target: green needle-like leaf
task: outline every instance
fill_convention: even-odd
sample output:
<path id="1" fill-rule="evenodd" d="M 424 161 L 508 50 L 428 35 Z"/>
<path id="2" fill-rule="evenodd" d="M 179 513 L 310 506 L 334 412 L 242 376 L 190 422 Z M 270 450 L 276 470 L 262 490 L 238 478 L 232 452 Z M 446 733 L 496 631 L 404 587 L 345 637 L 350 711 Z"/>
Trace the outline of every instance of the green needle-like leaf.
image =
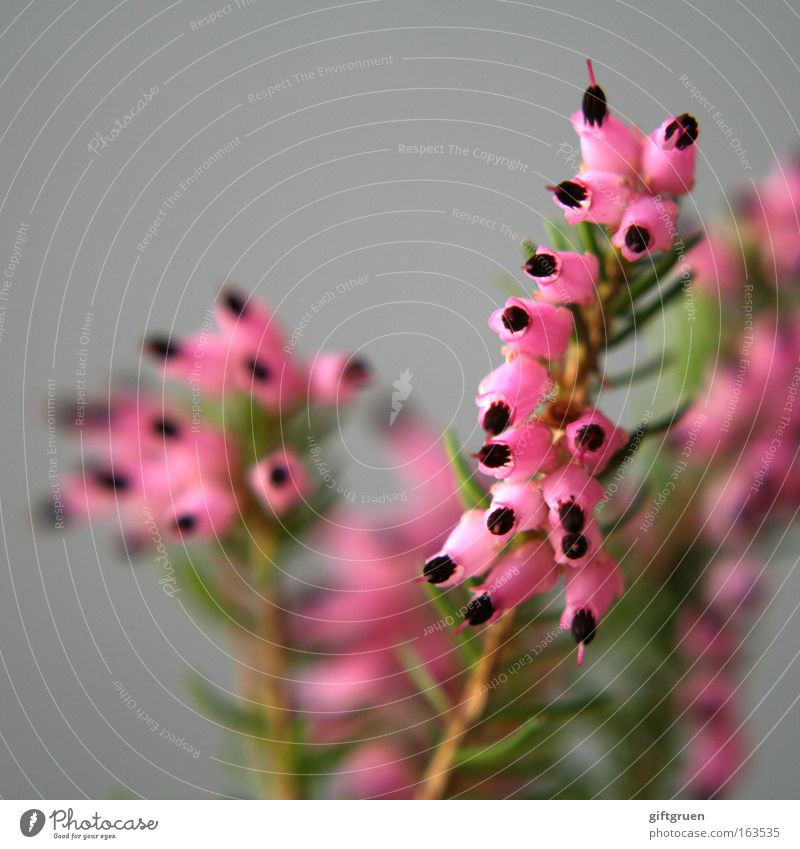
<path id="1" fill-rule="evenodd" d="M 578 249 L 574 239 L 569 236 L 562 225 L 551 220 L 545 220 L 543 224 L 548 245 L 552 249 L 560 251 L 573 251 Z"/>
<path id="2" fill-rule="evenodd" d="M 438 714 L 443 715 L 447 713 L 452 709 L 452 705 L 446 692 L 434 679 L 416 649 L 411 645 L 405 645 L 397 648 L 396 652 L 401 663 L 409 678 L 414 684 L 419 692 L 430 704 Z"/>
<path id="3" fill-rule="evenodd" d="M 458 753 L 455 759 L 456 764 L 462 764 L 468 762 L 475 764 L 488 764 L 502 759 L 510 754 L 521 755 L 521 748 L 534 733 L 539 730 L 542 724 L 542 719 L 540 718 L 530 719 L 517 730 L 497 742 L 482 746 L 464 747 Z"/>
<path id="4" fill-rule="evenodd" d="M 203 679 L 193 675 L 189 679 L 187 683 L 187 689 L 198 704 L 208 713 L 209 717 L 231 731 L 249 735 L 262 737 L 268 733 L 267 725 L 264 717 L 255 705 L 246 706 L 220 694 L 217 689 Z"/>
<path id="5" fill-rule="evenodd" d="M 610 338 L 607 343 L 609 347 L 617 346 L 635 332 L 643 327 L 646 322 L 653 317 L 663 312 L 667 305 L 681 294 L 689 281 L 682 277 L 675 281 L 658 297 L 654 301 L 638 311 L 634 312 L 628 324 Z"/>
<path id="6" fill-rule="evenodd" d="M 490 497 L 480 486 L 475 478 L 474 473 L 460 451 L 457 438 L 452 428 L 448 428 L 444 434 L 444 444 L 447 456 L 455 474 L 458 486 L 458 494 L 463 507 L 466 510 L 477 508 L 486 509 L 490 503 Z"/>
<path id="7" fill-rule="evenodd" d="M 638 261 L 644 266 L 638 274 L 635 272 L 626 289 L 611 302 L 608 308 L 609 314 L 616 315 L 623 314 L 629 310 L 634 302 L 660 283 L 667 276 L 672 272 L 679 260 L 701 240 L 703 233 L 697 233 L 678 243 L 675 249 L 666 252 L 658 256 Z"/>

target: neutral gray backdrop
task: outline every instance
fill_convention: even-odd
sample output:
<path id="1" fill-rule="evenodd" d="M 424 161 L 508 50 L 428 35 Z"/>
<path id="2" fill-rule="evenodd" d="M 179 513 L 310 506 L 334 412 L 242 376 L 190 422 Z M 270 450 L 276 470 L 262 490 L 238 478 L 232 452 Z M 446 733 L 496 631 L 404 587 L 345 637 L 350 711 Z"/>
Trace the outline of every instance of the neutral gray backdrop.
<path id="1" fill-rule="evenodd" d="M 317 0 L 255 0 L 227 5 L 221 0 L 5 1 L 0 8 L 0 262 L 12 264 L 0 341 L 2 377 L 2 567 L 0 571 L 0 792 L 4 797 L 217 796 L 241 789 L 215 759 L 232 755 L 215 726 L 193 711 L 181 685 L 190 666 L 227 685 L 233 681 L 223 638 L 163 595 L 149 566 L 133 571 L 118 560 L 103 528 L 47 534 L 32 522 L 31 509 L 46 491 L 51 457 L 63 476 L 73 452 L 60 432 L 50 455 L 44 405 L 50 379 L 63 397 L 74 397 L 84 348 L 88 381 L 102 388 L 109 376 L 137 373 L 139 341 L 148 330 L 197 327 L 220 281 L 230 276 L 277 303 L 290 329 L 318 298 L 341 282 L 367 274 L 367 282 L 332 300 L 303 331 L 299 348 L 365 349 L 380 374 L 370 401 L 388 416 L 392 381 L 410 368 L 414 402 L 442 425 L 453 419 L 466 439 L 474 426 L 473 386 L 498 355 L 485 316 L 501 296 L 491 278 L 520 266 L 519 235 L 542 236 L 541 217 L 554 211 L 543 184 L 569 175 L 570 114 L 585 84 L 584 57 L 591 56 L 616 111 L 648 129 L 676 111 L 693 110 L 693 90 L 714 106 L 702 121 L 698 185 L 687 212 L 700 222 L 725 209 L 726 192 L 767 172 L 777 153 L 798 145 L 800 26 L 797 2 L 664 2 L 461 0 L 371 0 L 325 4 Z M 800 594 L 794 535 L 783 540 L 773 560 L 766 612 L 751 646 L 747 687 L 748 735 L 757 746 L 739 795 L 796 798 L 800 772 L 798 752 L 797 600 Z M 386 488 L 385 476 L 367 468 L 377 457 L 357 429 L 345 432 L 349 483 L 367 493 Z M 160 741 L 119 698 L 116 680 L 163 726 L 202 751 L 198 759 Z M 94 152 L 89 148 L 156 86 L 158 91 L 112 142 Z M 178 185 L 230 141 L 235 143 L 170 203 Z M 402 152 L 405 145 L 444 145 L 445 152 L 421 157 Z M 498 222 L 492 227 L 462 221 L 453 209 Z M 163 220 L 149 245 L 140 244 L 161 208 Z M 513 169 L 491 163 L 479 152 L 516 161 Z"/>

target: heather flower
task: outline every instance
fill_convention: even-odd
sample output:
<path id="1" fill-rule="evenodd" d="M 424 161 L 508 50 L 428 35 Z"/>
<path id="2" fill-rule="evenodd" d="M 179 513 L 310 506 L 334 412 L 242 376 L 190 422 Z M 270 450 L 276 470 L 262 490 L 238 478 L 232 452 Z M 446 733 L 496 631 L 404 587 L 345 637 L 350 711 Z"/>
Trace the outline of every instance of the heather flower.
<path id="1" fill-rule="evenodd" d="M 368 363 L 362 358 L 343 353 L 320 353 L 312 361 L 309 378 L 309 391 L 311 402 L 325 406 L 346 403 L 353 399 L 359 391 L 368 385 L 372 376 Z"/>
<path id="2" fill-rule="evenodd" d="M 595 520 L 590 517 L 583 524 L 580 530 L 568 530 L 563 527 L 563 522 L 557 526 L 551 528 L 549 539 L 555 554 L 556 562 L 561 565 L 578 569 L 583 567 L 592 560 L 602 544 L 602 537 Z M 575 505 L 571 504 L 567 509 L 567 513 L 571 511 L 571 516 L 575 516 Z"/>
<path id="3" fill-rule="evenodd" d="M 590 563 L 582 568 L 568 570 L 566 578 L 566 604 L 561 620 L 561 627 L 565 630 L 569 630 L 578 647 L 578 663 L 582 665 L 585 646 L 592 642 L 596 634 L 598 625 L 615 598 L 620 598 L 624 590 L 624 580 L 616 562 L 606 551 L 600 551 Z"/>
<path id="4" fill-rule="evenodd" d="M 258 499 L 264 504 L 268 511 L 277 516 L 282 516 L 303 501 L 310 491 L 310 481 L 301 461 L 294 451 L 282 449 L 266 457 L 251 469 L 248 476 L 251 488 Z"/>
<path id="5" fill-rule="evenodd" d="M 626 209 L 619 223 L 619 228 L 612 238 L 612 244 L 619 248 L 626 260 L 634 261 L 648 254 L 667 250 L 672 246 L 676 233 L 676 222 L 678 214 L 678 207 L 673 201 L 656 196 L 638 195 Z"/>
<path id="6" fill-rule="evenodd" d="M 566 444 L 573 457 L 595 475 L 602 472 L 616 453 L 626 445 L 628 437 L 624 430 L 615 426 L 611 421 L 598 410 L 588 408 L 577 418 L 566 426 Z"/>
<path id="7" fill-rule="evenodd" d="M 516 548 L 504 557 L 491 571 L 483 583 L 472 588 L 473 595 L 463 611 L 464 622 L 460 628 L 494 622 L 504 613 L 525 602 L 534 595 L 550 591 L 557 581 L 558 571 L 550 547 L 542 541 L 532 541 Z"/>
<path id="8" fill-rule="evenodd" d="M 666 119 L 650 136 L 643 140 L 642 157 L 642 179 L 652 193 L 658 194 L 663 193 L 678 195 L 684 194 L 693 188 L 696 157 L 696 142 L 698 135 L 698 124 L 695 118 L 685 113 L 679 116 Z"/>
<path id="9" fill-rule="evenodd" d="M 568 531 L 577 532 L 581 530 L 585 521 L 591 517 L 596 506 L 605 496 L 604 490 L 598 481 L 580 466 L 573 463 L 569 463 L 547 475 L 542 481 L 542 491 L 544 500 L 549 509 L 550 521 L 553 528 L 561 527 Z"/>
<path id="10" fill-rule="evenodd" d="M 552 385 L 547 368 L 534 358 L 520 353 L 489 373 L 479 384 L 476 402 L 479 408 L 479 423 L 484 430 L 495 435 L 502 433 L 506 428 L 523 422 L 532 414 L 548 392 Z"/>
<path id="11" fill-rule="evenodd" d="M 420 579 L 443 587 L 454 586 L 470 578 L 480 575 L 487 570 L 502 545 L 502 541 L 487 529 L 483 511 L 476 509 L 464 512 L 459 522 L 450 534 L 441 550 L 426 562 Z"/>
<path id="12" fill-rule="evenodd" d="M 486 512 L 486 525 L 491 533 L 507 539 L 514 533 L 541 528 L 547 518 L 547 509 L 540 489 L 528 481 L 504 481 L 495 485 L 492 490 L 492 501 Z"/>
<path id="13" fill-rule="evenodd" d="M 557 455 L 552 446 L 552 438 L 550 430 L 545 424 L 537 421 L 531 421 L 520 427 L 510 428 L 499 435 L 486 441 L 476 456 L 479 461 L 479 469 L 483 473 L 501 480 L 519 480 L 528 478 L 537 473 L 551 470 L 557 463 Z"/>
<path id="14" fill-rule="evenodd" d="M 576 304 L 586 306 L 593 304 L 596 300 L 595 285 L 599 276 L 599 262 L 593 254 L 564 251 L 555 251 L 541 244 L 522 268 L 523 272 L 538 285 L 538 294 L 541 299 L 552 304 Z"/>
<path id="15" fill-rule="evenodd" d="M 583 171 L 578 175 L 548 188 L 553 192 L 554 203 L 564 211 L 564 216 L 567 223 L 574 226 L 584 221 L 616 228 L 620 223 L 627 208 L 633 187 L 629 178 L 610 171 Z"/>
<path id="16" fill-rule="evenodd" d="M 622 176 L 635 178 L 639 171 L 641 134 L 638 128 L 626 124 L 611 113 L 603 90 L 596 82 L 591 61 L 587 61 L 590 83 L 583 96 L 582 108 L 571 116 L 572 127 L 579 136 L 582 159 L 587 170 L 616 173 Z"/>
<path id="17" fill-rule="evenodd" d="M 174 518 L 171 529 L 184 539 L 191 537 L 220 537 L 226 534 L 238 512 L 236 501 L 229 488 L 205 485 L 188 490 L 176 499 L 174 506 Z"/>
<path id="18" fill-rule="evenodd" d="M 534 300 L 512 297 L 507 300 L 504 307 L 493 312 L 489 319 L 489 325 L 499 336 L 502 341 L 508 343 L 513 355 L 540 357 L 550 360 L 557 360 L 565 353 L 573 327 L 573 318 L 567 309 Z"/>

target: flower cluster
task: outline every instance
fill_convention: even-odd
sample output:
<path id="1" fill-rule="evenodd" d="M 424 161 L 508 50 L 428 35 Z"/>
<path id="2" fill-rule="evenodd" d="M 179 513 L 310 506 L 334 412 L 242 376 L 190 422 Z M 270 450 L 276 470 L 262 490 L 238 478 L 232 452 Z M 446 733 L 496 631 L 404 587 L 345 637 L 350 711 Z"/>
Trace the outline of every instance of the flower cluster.
<path id="1" fill-rule="evenodd" d="M 458 657 L 447 634 L 447 625 L 437 621 L 434 609 L 420 603 L 409 577 L 415 572 L 421 547 L 442 541 L 459 511 L 455 480 L 436 434 L 410 410 L 404 410 L 404 417 L 383 434 L 387 460 L 397 471 L 400 486 L 418 495 L 383 512 L 377 522 L 349 505 L 334 509 L 310 540 L 310 547 L 326 554 L 317 560 L 316 586 L 301 594 L 289 612 L 288 623 L 292 644 L 304 647 L 292 669 L 292 696 L 295 707 L 307 718 L 309 739 L 323 749 L 340 743 L 345 753 L 333 772 L 326 766 L 323 795 L 338 798 L 411 798 L 424 760 L 420 755 L 427 747 L 426 724 L 432 711 L 413 680 L 418 671 L 454 700 L 458 697 Z"/>
<path id="2" fill-rule="evenodd" d="M 568 224 L 573 225 L 586 221 L 606 226 L 612 234 L 611 241 L 627 261 L 634 261 L 651 253 L 668 250 L 676 238 L 678 209 L 675 198 L 693 189 L 698 128 L 697 120 L 687 113 L 669 117 L 647 137 L 636 128 L 611 115 L 603 90 L 596 84 L 591 63 L 587 62 L 591 83 L 584 95 L 582 109 L 572 115 L 572 125 L 580 140 L 582 166 L 578 175 L 551 187 L 554 201 L 563 211 Z"/>
<path id="3" fill-rule="evenodd" d="M 743 644 L 742 621 L 758 606 L 759 580 L 764 567 L 752 558 L 728 556 L 714 562 L 707 568 L 697 603 L 682 613 L 679 624 L 680 649 L 690 664 L 690 671 L 681 682 L 677 693 L 679 706 L 685 713 L 686 756 L 683 765 L 683 787 L 689 798 L 711 798 L 724 791 L 743 766 L 745 751 L 737 692 L 739 685 L 735 672 L 735 663 Z"/>
<path id="4" fill-rule="evenodd" d="M 143 345 L 166 377 L 185 384 L 192 391 L 191 413 L 184 404 L 155 393 L 119 392 L 105 402 L 83 407 L 76 418 L 85 451 L 84 468 L 64 482 L 62 497 L 66 519 L 87 521 L 117 516 L 129 552 L 153 536 L 153 523 L 172 539 L 217 538 L 227 534 L 254 499 L 269 520 L 279 519 L 303 503 L 313 490 L 297 450 L 285 444 L 264 452 L 259 445 L 249 446 L 239 433 L 226 433 L 215 421 L 210 411 L 235 398 L 249 397 L 264 417 L 286 416 L 305 404 L 322 407 L 348 401 L 369 378 L 369 369 L 362 360 L 338 353 L 320 353 L 307 365 L 286 350 L 283 331 L 271 310 L 264 304 L 226 286 L 216 304 L 216 330 L 207 329 L 186 338 L 151 336 Z"/>
<path id="5" fill-rule="evenodd" d="M 553 249 L 543 245 L 532 251 L 522 271 L 538 286 L 531 298 L 511 297 L 488 321 L 503 343 L 505 362 L 480 381 L 477 398 L 479 424 L 488 435 L 477 456 L 480 472 L 497 479 L 488 509 L 467 510 L 442 547 L 425 565 L 421 579 L 446 588 L 482 577 L 465 609 L 465 626 L 490 622 L 534 595 L 552 589 L 560 570 L 566 578 L 566 604 L 561 623 L 578 644 L 581 663 L 585 645 L 592 641 L 600 620 L 624 586 L 618 565 L 604 547 L 595 512 L 605 493 L 597 478 L 628 441 L 628 434 L 586 401 L 585 386 L 578 385 L 566 359 L 584 309 L 596 311 L 601 270 L 597 254 Z M 692 188 L 698 123 L 688 114 L 670 118 L 648 137 L 612 116 L 589 63 L 590 85 L 572 122 L 580 140 L 583 163 L 579 175 L 550 188 L 568 223 L 601 225 L 626 262 L 671 248 L 676 234 L 677 207 L 674 197 Z"/>
<path id="6" fill-rule="evenodd" d="M 722 313 L 719 355 L 703 374 L 703 392 L 671 437 L 676 448 L 692 442 L 702 477 L 692 509 L 696 534 L 718 550 L 710 565 L 702 564 L 698 595 L 680 617 L 677 637 L 690 669 L 679 690 L 679 705 L 689 718 L 689 735 L 683 767 L 685 792 L 693 797 L 711 797 L 726 792 L 740 774 L 748 752 L 741 718 L 739 665 L 745 642 L 745 623 L 759 605 L 767 570 L 757 557 L 758 536 L 772 526 L 777 513 L 793 518 L 800 503 L 797 447 L 800 442 L 800 336 L 800 313 L 794 294 L 800 269 L 800 161 L 779 161 L 769 176 L 742 196 L 737 206 L 736 230 L 714 225 L 688 257 L 695 280 L 711 305 L 708 314 Z M 719 457 L 731 457 L 732 463 L 719 463 Z"/>

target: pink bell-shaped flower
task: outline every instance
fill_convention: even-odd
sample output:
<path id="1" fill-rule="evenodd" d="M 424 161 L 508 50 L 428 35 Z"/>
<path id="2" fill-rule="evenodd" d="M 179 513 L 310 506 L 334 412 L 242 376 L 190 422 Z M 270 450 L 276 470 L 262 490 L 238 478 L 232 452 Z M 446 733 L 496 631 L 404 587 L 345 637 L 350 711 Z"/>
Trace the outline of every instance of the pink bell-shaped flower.
<path id="1" fill-rule="evenodd" d="M 570 632 L 578 647 L 578 664 L 582 665 L 584 649 L 594 638 L 598 624 L 616 598 L 620 598 L 624 590 L 624 581 L 616 561 L 606 552 L 601 549 L 590 564 L 580 569 L 569 569 L 566 575 L 566 605 L 561 618 L 561 628 Z"/>
<path id="2" fill-rule="evenodd" d="M 658 194 L 663 193 L 675 195 L 682 195 L 694 187 L 696 158 L 696 141 L 698 134 L 698 125 L 695 118 L 686 113 L 680 116 L 668 118 L 648 137 L 642 141 L 642 178 L 651 193 Z"/>
<path id="3" fill-rule="evenodd" d="M 495 435 L 502 433 L 506 428 L 523 422 L 530 417 L 549 391 L 552 385 L 547 368 L 536 359 L 526 354 L 518 354 L 488 374 L 479 384 L 476 402 L 479 408 L 479 423 L 484 430 Z"/>
<path id="4" fill-rule="evenodd" d="M 651 253 L 669 250 L 672 246 L 677 233 L 676 221 L 678 214 L 678 209 L 674 201 L 651 195 L 639 195 L 625 211 L 619 224 L 619 228 L 612 238 L 612 244 L 620 249 L 626 260 L 633 261 Z"/>
<path id="5" fill-rule="evenodd" d="M 443 587 L 453 586 L 487 571 L 503 543 L 502 539 L 490 533 L 486 526 L 484 512 L 478 509 L 473 509 L 465 512 L 456 526 L 451 532 L 441 550 L 426 562 L 422 575 L 416 581 L 425 581 Z"/>
<path id="6" fill-rule="evenodd" d="M 599 263 L 594 254 L 563 251 L 555 251 L 541 244 L 522 268 L 526 275 L 537 283 L 539 296 L 550 304 L 575 304 L 586 306 L 593 304 L 596 298 L 595 285 L 599 277 Z"/>
<path id="7" fill-rule="evenodd" d="M 511 551 L 491 571 L 482 585 L 472 588 L 473 596 L 463 611 L 464 621 L 458 631 L 469 625 L 475 626 L 496 621 L 502 614 L 516 607 L 535 595 L 545 593 L 552 589 L 558 579 L 558 569 L 554 561 L 550 547 L 544 541 L 534 540 Z"/>
<path id="8" fill-rule="evenodd" d="M 565 353 L 574 324 L 572 316 L 568 310 L 535 300 L 512 297 L 507 300 L 504 307 L 493 312 L 489 319 L 489 325 L 499 336 L 502 341 L 510 344 L 517 353 L 546 359 L 550 361 L 560 359 Z"/>

